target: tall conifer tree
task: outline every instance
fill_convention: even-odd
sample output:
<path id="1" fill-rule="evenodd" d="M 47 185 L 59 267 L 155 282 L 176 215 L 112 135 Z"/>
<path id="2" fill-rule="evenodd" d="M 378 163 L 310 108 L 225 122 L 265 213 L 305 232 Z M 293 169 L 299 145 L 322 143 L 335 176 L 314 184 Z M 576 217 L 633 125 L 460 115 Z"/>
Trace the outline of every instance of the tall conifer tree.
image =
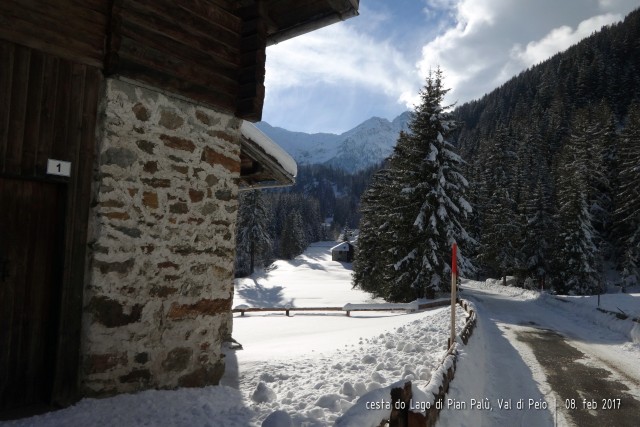
<path id="1" fill-rule="evenodd" d="M 449 290 L 450 258 L 451 245 L 456 242 L 460 247 L 458 262 L 462 274 L 470 272 L 474 267 L 464 255 L 464 247 L 472 241 L 462 225 L 471 208 L 464 196 L 468 183 L 461 173 L 462 160 L 448 140 L 453 128 L 454 123 L 442 103 L 447 90 L 443 88 L 442 73 L 439 69 L 427 76 L 426 84 L 420 94 L 421 104 L 416 107 L 409 125 L 409 133 L 401 133 L 389 162 L 385 178 L 387 182 L 386 197 L 368 193 L 361 223 L 361 233 L 370 233 L 379 237 L 359 242 L 358 258 L 372 250 L 368 245 L 375 245 L 380 254 L 381 270 L 388 274 L 387 285 L 379 292 L 389 301 L 408 301 L 419 297 L 432 296 L 437 292 Z M 366 261 L 357 261 L 354 284 L 364 289 L 371 288 L 370 277 L 359 269 L 367 265 Z M 370 221 L 372 215 L 385 215 L 385 220 Z"/>
<path id="2" fill-rule="evenodd" d="M 619 190 L 616 198 L 618 208 L 614 214 L 619 232 L 622 257 L 622 277 L 625 285 L 632 285 L 640 283 L 640 104 L 635 103 L 631 107 L 626 126 L 621 135 Z"/>
<path id="3" fill-rule="evenodd" d="M 586 111 L 580 111 L 573 120 L 571 133 L 561 154 L 558 184 L 558 220 L 560 231 L 558 235 L 556 265 L 558 273 L 554 286 L 562 292 L 582 295 L 599 293 L 601 287 L 599 270 L 601 263 L 600 254 L 597 244 L 597 233 L 593 226 L 594 222 L 591 206 L 594 195 L 593 181 L 600 175 L 601 169 L 597 161 L 589 150 L 591 141 L 597 137 L 597 130 Z"/>
<path id="4" fill-rule="evenodd" d="M 264 261 L 271 248 L 272 237 L 269 232 L 269 226 L 270 220 L 268 211 L 261 190 L 252 190 L 241 193 L 239 204 L 237 241 L 236 270 L 237 275 L 253 274 L 256 265 L 256 261 Z"/>

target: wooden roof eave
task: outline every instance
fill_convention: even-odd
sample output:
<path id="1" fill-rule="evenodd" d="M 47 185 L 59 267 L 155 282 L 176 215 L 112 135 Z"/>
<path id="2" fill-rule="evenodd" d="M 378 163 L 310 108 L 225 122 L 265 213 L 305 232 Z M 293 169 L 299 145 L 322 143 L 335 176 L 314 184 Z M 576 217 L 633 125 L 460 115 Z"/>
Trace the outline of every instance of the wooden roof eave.
<path id="1" fill-rule="evenodd" d="M 267 35 L 267 47 L 295 37 L 305 34 L 330 25 L 359 15 L 358 10 L 359 4 L 358 0 L 349 0 L 347 8 L 340 10 L 331 10 L 324 14 L 310 17 L 304 21 L 300 22 L 288 27 L 279 29 L 274 33 Z"/>
<path id="2" fill-rule="evenodd" d="M 291 186 L 295 184 L 295 176 L 288 172 L 275 158 L 270 155 L 256 142 L 246 137 L 242 137 L 241 144 L 241 158 L 245 160 L 249 160 L 256 165 L 251 170 L 241 172 L 239 187 L 239 191 L 255 189 L 274 188 Z"/>

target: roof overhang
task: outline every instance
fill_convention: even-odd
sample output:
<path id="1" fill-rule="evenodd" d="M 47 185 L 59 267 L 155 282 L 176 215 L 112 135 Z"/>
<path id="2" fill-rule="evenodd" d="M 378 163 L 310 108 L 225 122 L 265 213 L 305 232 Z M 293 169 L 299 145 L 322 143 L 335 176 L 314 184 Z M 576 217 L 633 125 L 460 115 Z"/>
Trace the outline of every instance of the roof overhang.
<path id="1" fill-rule="evenodd" d="M 267 34 L 267 45 L 273 45 L 289 39 L 353 17 L 358 16 L 359 0 L 310 0 L 302 2 L 298 0 L 268 0 L 267 5 L 269 24 Z"/>
<path id="2" fill-rule="evenodd" d="M 295 178 L 297 174 L 297 164 L 291 156 L 250 122 L 244 121 L 241 127 L 241 173 L 239 185 L 239 190 L 246 190 L 260 188 L 269 188 L 290 186 L 295 184 Z"/>

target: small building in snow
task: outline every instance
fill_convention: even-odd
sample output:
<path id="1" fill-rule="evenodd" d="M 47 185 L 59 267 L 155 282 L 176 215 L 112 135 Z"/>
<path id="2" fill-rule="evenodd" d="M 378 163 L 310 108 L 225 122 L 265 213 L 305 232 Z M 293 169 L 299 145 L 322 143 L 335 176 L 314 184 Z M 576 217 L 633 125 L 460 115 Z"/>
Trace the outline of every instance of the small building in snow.
<path id="1" fill-rule="evenodd" d="M 353 262 L 355 248 L 350 242 L 346 241 L 336 246 L 331 249 L 332 256 L 332 260 L 334 261 L 349 262 Z"/>

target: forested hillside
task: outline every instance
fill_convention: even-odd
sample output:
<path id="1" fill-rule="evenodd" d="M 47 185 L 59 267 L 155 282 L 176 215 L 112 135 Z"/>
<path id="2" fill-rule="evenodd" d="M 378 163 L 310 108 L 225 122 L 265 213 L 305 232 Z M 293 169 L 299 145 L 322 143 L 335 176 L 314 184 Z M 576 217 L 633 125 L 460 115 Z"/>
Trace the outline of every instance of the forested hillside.
<path id="1" fill-rule="evenodd" d="M 272 190 L 257 190 L 241 192 L 239 200 L 240 204 L 238 222 L 236 269 L 236 276 L 245 276 L 251 273 L 255 267 L 265 266 L 277 259 L 290 259 L 302 253 L 309 244 L 320 240 L 335 239 L 344 228 L 356 228 L 360 219 L 360 198 L 372 176 L 382 165 L 376 165 L 355 173 L 348 173 L 341 169 L 322 165 L 300 165 L 295 186 L 289 188 Z"/>
<path id="2" fill-rule="evenodd" d="M 467 162 L 465 175 L 471 184 L 470 199 L 475 213 L 468 228 L 480 244 L 473 255 L 481 275 L 493 276 L 516 275 L 522 284 L 552 286 L 560 292 L 596 293 L 608 285 L 637 282 L 640 248 L 640 11 L 636 10 L 621 23 L 603 29 L 569 49 L 522 73 L 483 98 L 460 106 L 453 113 L 458 124 L 457 145 L 462 156 Z"/>

